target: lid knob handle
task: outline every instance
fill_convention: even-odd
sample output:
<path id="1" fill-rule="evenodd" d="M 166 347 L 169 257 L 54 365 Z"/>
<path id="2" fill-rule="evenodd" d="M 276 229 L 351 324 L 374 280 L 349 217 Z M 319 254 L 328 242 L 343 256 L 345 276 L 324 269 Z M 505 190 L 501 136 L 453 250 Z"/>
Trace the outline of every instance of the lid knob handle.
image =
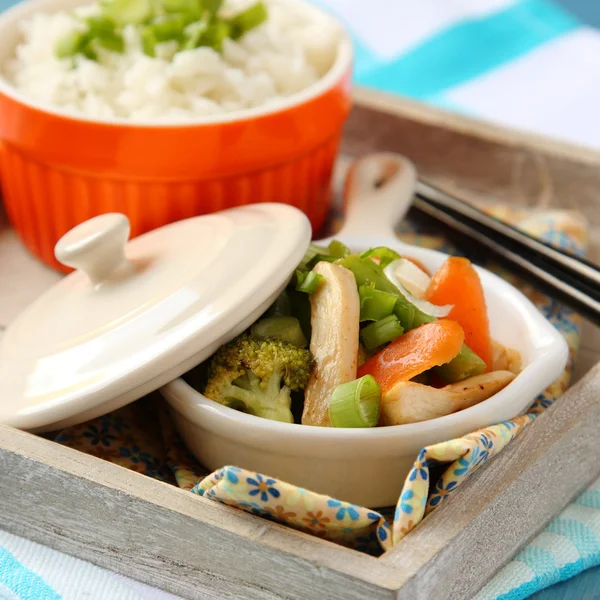
<path id="1" fill-rule="evenodd" d="M 132 265 L 125 255 L 125 248 L 130 232 L 130 224 L 128 219 L 125 215 L 118 213 L 107 213 L 93 218 L 78 225 L 63 236 L 57 243 L 55 247 L 55 255 L 58 261 L 67 266 L 85 272 L 93 284 L 98 284 L 117 275 L 123 275 Z"/>

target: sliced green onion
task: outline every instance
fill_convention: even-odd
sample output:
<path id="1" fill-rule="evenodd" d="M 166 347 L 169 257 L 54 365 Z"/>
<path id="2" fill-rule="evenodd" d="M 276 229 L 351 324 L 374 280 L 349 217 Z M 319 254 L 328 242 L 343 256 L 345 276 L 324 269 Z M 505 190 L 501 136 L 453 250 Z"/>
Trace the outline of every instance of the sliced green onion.
<path id="1" fill-rule="evenodd" d="M 81 52 L 82 52 L 87 42 L 87 32 L 74 31 L 59 40 L 56 46 L 55 52 L 57 57 L 60 59 L 72 57 Z"/>
<path id="2" fill-rule="evenodd" d="M 392 314 L 397 302 L 397 296 L 392 294 L 375 289 L 374 285 L 363 285 L 359 287 L 360 309 L 360 321 L 378 321 Z"/>
<path id="3" fill-rule="evenodd" d="M 152 26 L 146 26 L 141 31 L 141 35 L 142 49 L 145 55 L 152 57 L 155 57 L 156 53 L 156 46 L 158 42 Z"/>
<path id="4" fill-rule="evenodd" d="M 85 22 L 88 28 L 88 34 L 94 37 L 100 35 L 109 35 L 114 33 L 116 25 L 111 19 L 101 16 L 93 16 L 85 19 Z"/>
<path id="5" fill-rule="evenodd" d="M 202 14 L 198 13 L 193 10 L 188 10 L 190 11 L 185 11 L 177 13 L 183 20 L 186 27 L 193 24 L 198 23 L 202 23 L 205 27 L 207 21 Z M 182 35 L 186 33 L 184 28 Z"/>
<path id="6" fill-rule="evenodd" d="M 365 346 L 368 350 L 372 350 L 381 346 L 399 337 L 403 334 L 404 330 L 398 318 L 392 314 L 361 329 L 360 334 L 362 340 Z"/>
<path id="7" fill-rule="evenodd" d="M 364 285 L 373 284 L 376 289 L 390 293 L 399 296 L 399 290 L 389 280 L 385 275 L 382 268 L 378 264 L 367 258 L 363 258 L 357 254 L 351 254 L 338 261 L 339 264 L 352 271 L 356 279 L 357 285 Z"/>
<path id="8" fill-rule="evenodd" d="M 90 60 L 97 61 L 98 57 L 96 49 L 96 40 L 92 39 L 85 44 L 86 45 L 82 48 L 81 52 L 84 56 Z"/>
<path id="9" fill-rule="evenodd" d="M 436 318 L 423 312 L 406 300 L 403 296 L 399 296 L 394 309 L 394 313 L 398 318 L 406 331 L 413 329 L 425 323 L 436 321 Z"/>
<path id="10" fill-rule="evenodd" d="M 298 268 L 301 270 L 307 270 L 309 264 L 314 258 L 318 254 L 324 250 L 316 245 L 311 243 L 308 247 L 303 258 L 300 263 Z"/>
<path id="11" fill-rule="evenodd" d="M 146 27 L 151 29 L 157 42 L 162 42 L 174 40 L 179 41 L 183 41 L 184 35 L 183 31 L 186 25 L 182 16 L 178 14 L 169 14 L 155 19 L 152 24 Z"/>
<path id="12" fill-rule="evenodd" d="M 115 52 L 124 52 L 124 44 L 121 28 L 127 25 L 137 25 L 141 36 L 142 48 L 145 54 L 152 57 L 156 56 L 156 47 L 159 43 L 176 41 L 175 51 L 193 49 L 202 46 L 210 47 L 221 52 L 224 40 L 228 37 L 237 39 L 264 21 L 267 17 L 266 7 L 260 1 L 228 20 L 217 16 L 224 0 L 100 0 L 101 15 L 86 18 L 76 17 L 88 26 L 85 32 L 73 32 L 58 42 L 55 51 L 58 58 L 67 58 L 82 54 L 93 60 L 97 60 L 97 51 L 102 48 Z"/>
<path id="13" fill-rule="evenodd" d="M 403 325 L 406 331 L 408 331 L 414 328 L 413 323 L 415 321 L 416 309 L 414 306 L 407 302 L 403 301 L 403 299 L 398 299 L 394 308 L 394 313 L 398 318 Z"/>
<path id="14" fill-rule="evenodd" d="M 366 375 L 362 378 L 337 386 L 329 400 L 328 409 L 330 422 L 333 427 L 355 428 L 362 427 L 374 427 L 378 424 L 381 398 L 381 388 L 375 379 L 370 375 Z"/>
<path id="15" fill-rule="evenodd" d="M 337 240 L 333 240 L 327 248 L 316 245 L 311 243 L 308 248 L 299 266 L 299 269 L 304 270 L 311 270 L 319 261 L 334 262 L 343 258 L 349 254 L 350 250 L 341 242 Z"/>
<path id="16" fill-rule="evenodd" d="M 208 12 L 211 16 L 215 16 L 221 7 L 224 0 L 201 0 L 202 8 L 203 10 Z"/>
<path id="17" fill-rule="evenodd" d="M 231 37 L 235 40 L 241 37 L 249 31 L 263 23 L 267 19 L 268 15 L 265 5 L 261 2 L 258 2 L 231 18 L 230 22 L 232 34 Z"/>
<path id="18" fill-rule="evenodd" d="M 331 256 L 329 249 L 315 244 L 311 243 L 306 251 L 304 256 L 298 267 L 301 270 L 311 270 L 319 261 L 335 262 L 336 258 Z"/>
<path id="19" fill-rule="evenodd" d="M 95 43 L 107 50 L 118 53 L 123 53 L 125 46 L 124 41 L 122 35 L 119 34 L 113 31 L 114 32 L 105 32 L 101 35 L 95 38 Z"/>
<path id="20" fill-rule="evenodd" d="M 307 341 L 302 330 L 298 319 L 291 316 L 278 316 L 274 317 L 267 317 L 258 321 L 251 327 L 251 336 L 261 339 L 273 338 L 287 342 L 301 348 L 306 347 Z"/>
<path id="21" fill-rule="evenodd" d="M 164 12 L 169 13 L 196 13 L 197 18 L 201 18 L 203 10 L 202 2 L 198 0 L 161 0 L 160 4 Z"/>
<path id="22" fill-rule="evenodd" d="M 219 53 L 222 49 L 223 40 L 230 36 L 231 30 L 230 25 L 222 21 L 215 21 L 207 26 L 200 39 L 200 45 L 210 47 Z"/>
<path id="23" fill-rule="evenodd" d="M 104 0 L 100 3 L 103 16 L 123 25 L 143 23 L 153 16 L 153 11 L 152 0 Z"/>
<path id="24" fill-rule="evenodd" d="M 486 363 L 474 352 L 467 346 L 463 344 L 461 351 L 453 360 L 445 364 L 434 368 L 433 371 L 448 383 L 454 383 L 482 373 L 486 370 Z"/>
<path id="25" fill-rule="evenodd" d="M 376 247 L 366 251 L 361 254 L 361 258 L 375 258 L 379 259 L 379 265 L 383 268 L 395 260 L 399 260 L 401 257 L 398 253 L 386 247 Z"/>
<path id="26" fill-rule="evenodd" d="M 324 254 L 328 251 L 326 248 L 319 246 L 313 243 L 310 243 L 300 264 L 305 266 L 309 264 L 309 263 L 316 255 L 320 254 Z"/>
<path id="27" fill-rule="evenodd" d="M 182 49 L 189 50 L 199 47 L 201 42 L 202 36 L 207 27 L 207 23 L 204 21 L 197 21 L 186 26 L 184 30 L 185 39 L 182 45 Z"/>
<path id="28" fill-rule="evenodd" d="M 350 249 L 344 244 L 338 240 L 333 240 L 328 247 L 328 251 L 329 255 L 337 260 L 343 258 L 351 253 Z"/>
<path id="29" fill-rule="evenodd" d="M 189 0 L 162 0 L 160 4 L 165 13 L 179 13 L 187 11 L 190 5 Z"/>
<path id="30" fill-rule="evenodd" d="M 69 34 L 59 41 L 56 48 L 56 54 L 58 58 L 63 58 L 75 56 L 77 54 L 82 54 L 92 60 L 97 60 L 97 51 L 99 47 L 115 52 L 122 53 L 124 50 L 124 41 L 115 24 L 112 20 L 102 16 L 94 16 L 81 20 L 87 27 L 87 31 L 76 31 Z"/>
<path id="31" fill-rule="evenodd" d="M 311 294 L 316 291 L 323 280 L 323 276 L 312 271 L 304 271 L 296 270 L 296 290 L 304 293 Z"/>

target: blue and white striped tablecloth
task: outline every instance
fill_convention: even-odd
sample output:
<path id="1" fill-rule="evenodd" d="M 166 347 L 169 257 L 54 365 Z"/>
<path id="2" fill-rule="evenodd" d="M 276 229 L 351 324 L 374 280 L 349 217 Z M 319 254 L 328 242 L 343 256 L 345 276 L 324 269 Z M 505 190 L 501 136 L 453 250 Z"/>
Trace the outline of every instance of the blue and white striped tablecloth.
<path id="1" fill-rule="evenodd" d="M 356 82 L 404 95 L 445 108 L 600 149 L 600 126 L 596 125 L 600 99 L 600 32 L 584 25 L 556 3 L 541 0 L 313 0 L 333 11 L 353 32 L 357 52 Z M 9 600 L 173 600 L 172 596 L 9 534 L 0 530 L 0 597 Z M 509 563 L 478 596 L 476 600 L 517 600 L 600 563 L 600 482 L 596 483 Z M 12 4 L 12 0 L 0 0 L 0 11 Z"/>
<path id="2" fill-rule="evenodd" d="M 584 24 L 560 5 L 547 0 L 359 0 L 314 0 L 342 19 L 354 34 L 356 53 L 356 81 L 361 84 L 401 94 L 448 109 L 600 149 L 600 127 L 596 125 L 600 94 L 600 32 Z M 598 0 L 588 0 L 591 5 Z"/>

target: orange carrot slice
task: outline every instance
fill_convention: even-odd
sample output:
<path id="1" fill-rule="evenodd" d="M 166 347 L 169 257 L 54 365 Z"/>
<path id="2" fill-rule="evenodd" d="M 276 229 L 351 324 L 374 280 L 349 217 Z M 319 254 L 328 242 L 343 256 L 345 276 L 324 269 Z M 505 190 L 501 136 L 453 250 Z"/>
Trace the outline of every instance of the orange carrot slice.
<path id="1" fill-rule="evenodd" d="M 404 334 L 395 340 L 361 366 L 358 371 L 358 378 L 368 374 L 373 376 L 382 388 L 382 395 L 400 381 L 407 381 L 425 371 L 450 361 L 460 352 L 464 339 L 464 334 L 460 325 L 454 321 L 446 320 L 439 320 L 434 322 L 424 324 Z"/>
<path id="2" fill-rule="evenodd" d="M 424 298 L 435 305 L 445 305 L 450 304 L 454 307 L 447 317 L 458 322 L 464 330 L 466 345 L 472 350 L 486 363 L 488 373 L 491 369 L 493 354 L 488 315 L 483 290 L 480 279 L 474 267 L 468 259 L 459 257 L 449 257 L 433 276 Z"/>

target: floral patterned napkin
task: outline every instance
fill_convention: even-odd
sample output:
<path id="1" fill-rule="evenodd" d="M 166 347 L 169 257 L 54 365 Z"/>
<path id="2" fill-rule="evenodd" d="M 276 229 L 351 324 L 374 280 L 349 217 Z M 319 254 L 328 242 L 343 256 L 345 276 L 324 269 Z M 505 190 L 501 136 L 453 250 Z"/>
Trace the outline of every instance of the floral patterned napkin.
<path id="1" fill-rule="evenodd" d="M 56 436 L 56 441 L 211 499 L 370 554 L 379 555 L 402 539 L 479 467 L 498 453 L 543 411 L 562 395 L 567 388 L 579 343 L 580 319 L 575 313 L 538 292 L 522 281 L 491 264 L 487 266 L 522 289 L 568 341 L 570 351 L 569 365 L 557 380 L 535 402 L 527 414 L 455 439 L 423 448 L 417 457 L 396 506 L 375 511 L 315 493 L 268 476 L 231 466 L 209 473 L 189 454 L 176 433 L 163 401 L 155 394 L 100 418 L 62 431 Z M 566 211 L 533 212 L 495 206 L 492 213 L 532 234 L 578 254 L 585 252 L 587 226 L 580 215 Z M 454 252 L 442 238 L 425 234 L 406 223 L 398 236 L 409 243 Z"/>

